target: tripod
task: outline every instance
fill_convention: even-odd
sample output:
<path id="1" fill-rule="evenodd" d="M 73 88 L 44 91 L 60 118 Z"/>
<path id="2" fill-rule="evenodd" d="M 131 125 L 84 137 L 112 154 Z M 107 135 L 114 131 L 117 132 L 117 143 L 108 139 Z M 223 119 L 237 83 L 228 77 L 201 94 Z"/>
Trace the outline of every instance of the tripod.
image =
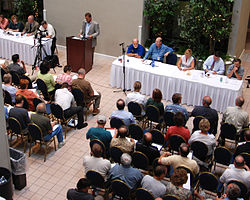
<path id="1" fill-rule="evenodd" d="M 32 76 L 37 65 L 38 67 L 39 65 L 42 61 L 43 60 L 42 58 L 43 52 L 47 58 L 47 55 L 48 57 L 46 50 L 45 50 L 41 40 L 42 38 L 41 36 L 38 40 L 38 46 L 35 48 L 37 48 L 36 52 L 35 61 L 34 59 L 34 64 L 32 66 Z M 35 47 L 36 43 L 35 45 L 31 48 Z"/>

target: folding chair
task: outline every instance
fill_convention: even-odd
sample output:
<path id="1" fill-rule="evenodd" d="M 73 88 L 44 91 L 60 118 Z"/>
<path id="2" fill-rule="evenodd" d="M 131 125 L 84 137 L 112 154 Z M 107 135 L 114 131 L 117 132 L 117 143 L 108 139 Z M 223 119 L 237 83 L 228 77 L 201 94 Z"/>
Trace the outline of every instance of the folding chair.
<path id="1" fill-rule="evenodd" d="M 144 153 L 136 151 L 132 154 L 132 165 L 137 168 L 140 169 L 147 170 L 148 168 L 149 160 L 147 156 Z"/>
<path id="2" fill-rule="evenodd" d="M 139 188 L 137 189 L 136 190 L 136 200 L 153 200 L 155 199 L 151 192 L 150 192 L 147 190 L 143 188 Z"/>
<path id="3" fill-rule="evenodd" d="M 110 127 L 113 128 L 119 129 L 122 125 L 125 125 L 124 121 L 121 119 L 117 117 L 112 117 L 110 121 Z"/>
<path id="4" fill-rule="evenodd" d="M 126 200 L 130 199 L 130 189 L 128 185 L 124 182 L 120 180 L 113 180 L 111 183 L 111 187 L 113 195 L 112 194 L 112 199 L 117 198 L 124 200 Z"/>
<path id="5" fill-rule="evenodd" d="M 123 153 L 121 149 L 117 147 L 111 147 L 110 150 L 110 154 L 111 158 L 115 163 L 119 163 L 120 165 L 120 159 Z"/>
<path id="6" fill-rule="evenodd" d="M 133 123 L 129 125 L 129 133 L 131 138 L 138 140 L 142 139 L 144 134 L 143 129 L 137 124 Z"/>

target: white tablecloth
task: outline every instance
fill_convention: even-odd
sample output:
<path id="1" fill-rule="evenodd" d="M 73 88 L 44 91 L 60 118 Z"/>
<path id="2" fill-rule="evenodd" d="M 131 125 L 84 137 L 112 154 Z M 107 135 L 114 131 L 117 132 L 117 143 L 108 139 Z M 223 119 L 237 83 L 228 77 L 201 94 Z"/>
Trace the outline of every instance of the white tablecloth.
<path id="1" fill-rule="evenodd" d="M 19 54 L 20 58 L 20 60 L 24 60 L 25 64 L 33 65 L 34 63 L 37 48 L 36 47 L 32 48 L 30 48 L 34 46 L 34 37 L 32 36 L 27 37 L 25 36 L 17 36 L 9 35 L 0 30 L 0 57 L 6 59 L 11 60 L 13 54 Z M 42 43 L 47 54 L 50 55 L 51 53 L 51 49 L 50 49 L 52 42 L 52 40 L 44 37 Z"/>
<path id="2" fill-rule="evenodd" d="M 188 72 L 181 71 L 175 66 L 156 62 L 156 67 L 142 63 L 140 59 L 132 58 L 126 56 L 125 70 L 126 74 L 125 81 L 125 88 L 133 90 L 133 85 L 135 81 L 140 81 L 142 85 L 141 93 L 152 96 L 153 89 L 157 88 L 161 90 L 163 95 L 163 99 L 171 100 L 174 93 L 182 93 L 182 103 L 189 105 L 202 105 L 202 96 L 210 96 L 212 99 L 212 103 L 211 107 L 220 112 L 224 112 L 227 106 L 234 106 L 236 97 L 241 95 L 243 82 L 235 79 L 229 79 L 225 76 L 217 75 L 212 75 L 208 77 L 202 75 L 203 71 L 197 70 L 192 70 Z M 110 83 L 112 87 L 123 88 L 123 73 L 122 64 L 117 58 L 112 64 L 110 75 Z"/>

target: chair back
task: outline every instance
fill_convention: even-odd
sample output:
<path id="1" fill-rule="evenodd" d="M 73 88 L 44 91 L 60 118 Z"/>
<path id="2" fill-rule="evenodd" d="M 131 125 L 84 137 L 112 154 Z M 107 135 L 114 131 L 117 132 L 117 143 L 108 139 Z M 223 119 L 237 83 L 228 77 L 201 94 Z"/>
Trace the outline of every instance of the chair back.
<path id="1" fill-rule="evenodd" d="M 13 133 L 17 134 L 21 134 L 22 128 L 20 123 L 17 119 L 13 117 L 9 117 L 8 120 L 9 127 Z"/>
<path id="2" fill-rule="evenodd" d="M 247 186 L 242 182 L 238 180 L 231 180 L 233 181 L 229 181 L 227 185 L 231 184 L 232 183 L 233 183 L 239 186 L 239 187 L 241 191 L 240 198 L 246 198 L 246 193 L 247 195 L 248 190 Z"/>
<path id="3" fill-rule="evenodd" d="M 154 195 L 153 197 L 152 193 L 147 190 L 143 188 L 138 188 L 136 191 L 136 200 L 154 200 Z"/>
<path id="4" fill-rule="evenodd" d="M 51 109 L 51 113 L 58 119 L 65 121 L 64 114 L 63 110 L 60 105 L 56 104 L 57 103 L 52 103 L 50 107 Z"/>
<path id="5" fill-rule="evenodd" d="M 212 192 L 216 192 L 217 190 L 218 184 L 219 184 L 218 180 L 216 176 L 210 172 L 204 172 L 200 174 L 199 179 L 199 183 L 201 188 Z"/>
<path id="6" fill-rule="evenodd" d="M 140 117 L 142 112 L 142 107 L 139 103 L 131 101 L 131 102 L 128 103 L 128 111 L 132 113 L 134 115 L 132 116 L 139 117 Z"/>
<path id="7" fill-rule="evenodd" d="M 154 143 L 163 145 L 165 141 L 164 139 L 164 135 L 161 131 L 157 129 L 154 129 L 149 132 L 152 134 L 152 142 Z"/>
<path id="8" fill-rule="evenodd" d="M 3 78 L 4 74 L 7 74 L 7 72 L 1 67 L 0 66 L 1 70 L 1 75 L 2 81 L 3 83 Z"/>
<path id="9" fill-rule="evenodd" d="M 112 117 L 110 121 L 110 127 L 113 128 L 119 129 L 122 125 L 125 125 L 124 121 L 121 119 L 117 117 Z"/>
<path id="10" fill-rule="evenodd" d="M 132 165 L 137 168 L 140 169 L 147 170 L 148 168 L 149 160 L 147 156 L 144 153 L 136 151 L 134 153 L 133 151 L 132 158 Z"/>
<path id="11" fill-rule="evenodd" d="M 38 104 L 44 102 L 42 100 L 38 98 L 34 98 L 33 100 L 33 104 L 35 108 L 35 110 Z"/>
<path id="12" fill-rule="evenodd" d="M 60 89 L 62 86 L 62 84 L 58 83 L 56 83 L 55 86 L 55 90 Z"/>
<path id="13" fill-rule="evenodd" d="M 164 114 L 164 119 L 165 125 L 169 127 L 170 126 L 174 126 L 175 124 L 173 119 L 175 114 L 176 113 L 174 113 L 170 111 L 165 111 Z"/>
<path id="14" fill-rule="evenodd" d="M 232 153 L 225 147 L 220 146 L 222 147 L 217 147 L 214 152 L 214 162 L 219 163 L 223 165 L 229 166 L 232 156 Z"/>
<path id="15" fill-rule="evenodd" d="M 19 86 L 20 82 L 20 78 L 18 74 L 16 72 L 12 71 L 10 73 L 12 76 L 12 81 L 14 85 Z"/>
<path id="16" fill-rule="evenodd" d="M 196 132 L 194 131 L 199 130 L 199 124 L 202 119 L 205 119 L 205 117 L 201 116 L 196 116 L 193 120 L 193 127 L 192 132 Z"/>
<path id="17" fill-rule="evenodd" d="M 13 105 L 12 98 L 10 94 L 7 90 L 3 90 L 4 98 L 4 103 L 11 105 Z"/>
<path id="18" fill-rule="evenodd" d="M 220 137 L 223 139 L 236 140 L 236 134 L 237 132 L 235 126 L 233 124 L 225 123 L 221 125 L 221 128 Z"/>
<path id="19" fill-rule="evenodd" d="M 90 147 L 92 150 L 92 146 L 96 143 L 100 145 L 103 151 L 103 153 L 102 157 L 105 157 L 106 153 L 106 148 L 103 142 L 98 139 L 92 139 L 90 142 Z"/>
<path id="20" fill-rule="evenodd" d="M 148 120 L 154 122 L 158 123 L 160 122 L 159 117 L 160 119 L 160 112 L 158 108 L 156 106 L 152 105 L 148 105 L 146 108 L 146 115 Z"/>
<path id="21" fill-rule="evenodd" d="M 23 109 L 24 108 L 28 110 L 29 109 L 29 105 L 28 101 L 26 97 L 22 95 L 24 101 L 23 105 Z"/>
<path id="22" fill-rule="evenodd" d="M 244 159 L 247 166 L 250 167 L 250 154 L 248 153 L 242 153 L 239 155 L 243 156 Z"/>
<path id="23" fill-rule="evenodd" d="M 45 100 L 47 101 L 51 100 L 50 96 L 48 92 L 47 86 L 43 80 L 41 79 L 37 79 L 36 81 L 38 89 L 42 92 L 43 95 Z"/>
<path id="24" fill-rule="evenodd" d="M 33 87 L 32 88 L 32 83 L 31 79 L 27 76 L 26 75 L 22 75 L 21 78 L 21 79 L 25 79 L 28 80 L 29 84 L 28 82 L 28 89 L 32 89 Z"/>
<path id="25" fill-rule="evenodd" d="M 177 61 L 177 55 L 174 53 L 169 54 L 166 58 L 166 63 L 172 65 L 176 65 Z"/>
<path id="26" fill-rule="evenodd" d="M 72 91 L 72 93 L 76 102 L 77 106 L 85 106 L 84 103 L 84 95 L 81 90 L 77 88 L 73 88 Z"/>
<path id="27" fill-rule="evenodd" d="M 202 161 L 205 161 L 207 157 L 208 149 L 207 145 L 202 142 L 198 141 L 196 141 L 192 143 L 191 146 L 191 150 L 193 150 L 193 155 L 197 158 Z"/>
<path id="28" fill-rule="evenodd" d="M 117 196 L 125 200 L 128 199 L 129 199 L 130 193 L 130 189 L 128 185 L 124 182 L 120 180 L 114 180 L 111 182 L 112 194 L 113 192 L 113 197 Z"/>
<path id="29" fill-rule="evenodd" d="M 131 125 L 130 123 L 129 129 L 129 133 L 131 138 L 138 140 L 142 139 L 144 134 L 143 130 L 138 124 L 132 123 Z"/>
<path id="30" fill-rule="evenodd" d="M 89 170 L 86 174 L 86 178 L 88 179 L 90 183 L 93 188 L 105 188 L 104 181 L 105 183 L 104 179 L 101 174 L 94 170 Z"/>
<path id="31" fill-rule="evenodd" d="M 239 133 L 239 142 L 244 142 L 245 140 L 245 133 L 248 129 L 249 131 L 249 128 L 243 128 Z"/>
<path id="32" fill-rule="evenodd" d="M 112 160 L 116 163 L 120 163 L 120 159 L 123 153 L 121 149 L 117 147 L 111 147 L 110 150 L 110 155 Z"/>
<path id="33" fill-rule="evenodd" d="M 41 128 L 37 125 L 33 123 L 28 125 L 28 130 L 31 137 L 33 141 L 34 141 L 38 140 L 43 141 L 43 134 Z"/>
<path id="34" fill-rule="evenodd" d="M 184 138 L 182 136 L 178 135 L 172 135 L 171 137 L 170 135 L 169 142 L 169 146 L 172 151 L 175 151 L 179 152 L 179 148 L 182 143 L 186 143 Z"/>
<path id="35" fill-rule="evenodd" d="M 174 195 L 173 195 L 168 194 L 167 196 L 166 194 L 163 198 L 163 200 L 180 200 L 180 198 Z"/>

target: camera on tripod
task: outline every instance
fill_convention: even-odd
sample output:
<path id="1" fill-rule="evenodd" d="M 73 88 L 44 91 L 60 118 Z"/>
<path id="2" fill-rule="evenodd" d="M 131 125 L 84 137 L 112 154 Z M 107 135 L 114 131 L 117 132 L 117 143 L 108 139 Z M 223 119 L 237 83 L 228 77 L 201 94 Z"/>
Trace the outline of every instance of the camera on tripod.
<path id="1" fill-rule="evenodd" d="M 35 35 L 35 39 L 41 40 L 41 39 L 46 37 L 48 35 L 47 30 L 41 31 L 43 30 L 38 29 L 37 33 Z"/>

